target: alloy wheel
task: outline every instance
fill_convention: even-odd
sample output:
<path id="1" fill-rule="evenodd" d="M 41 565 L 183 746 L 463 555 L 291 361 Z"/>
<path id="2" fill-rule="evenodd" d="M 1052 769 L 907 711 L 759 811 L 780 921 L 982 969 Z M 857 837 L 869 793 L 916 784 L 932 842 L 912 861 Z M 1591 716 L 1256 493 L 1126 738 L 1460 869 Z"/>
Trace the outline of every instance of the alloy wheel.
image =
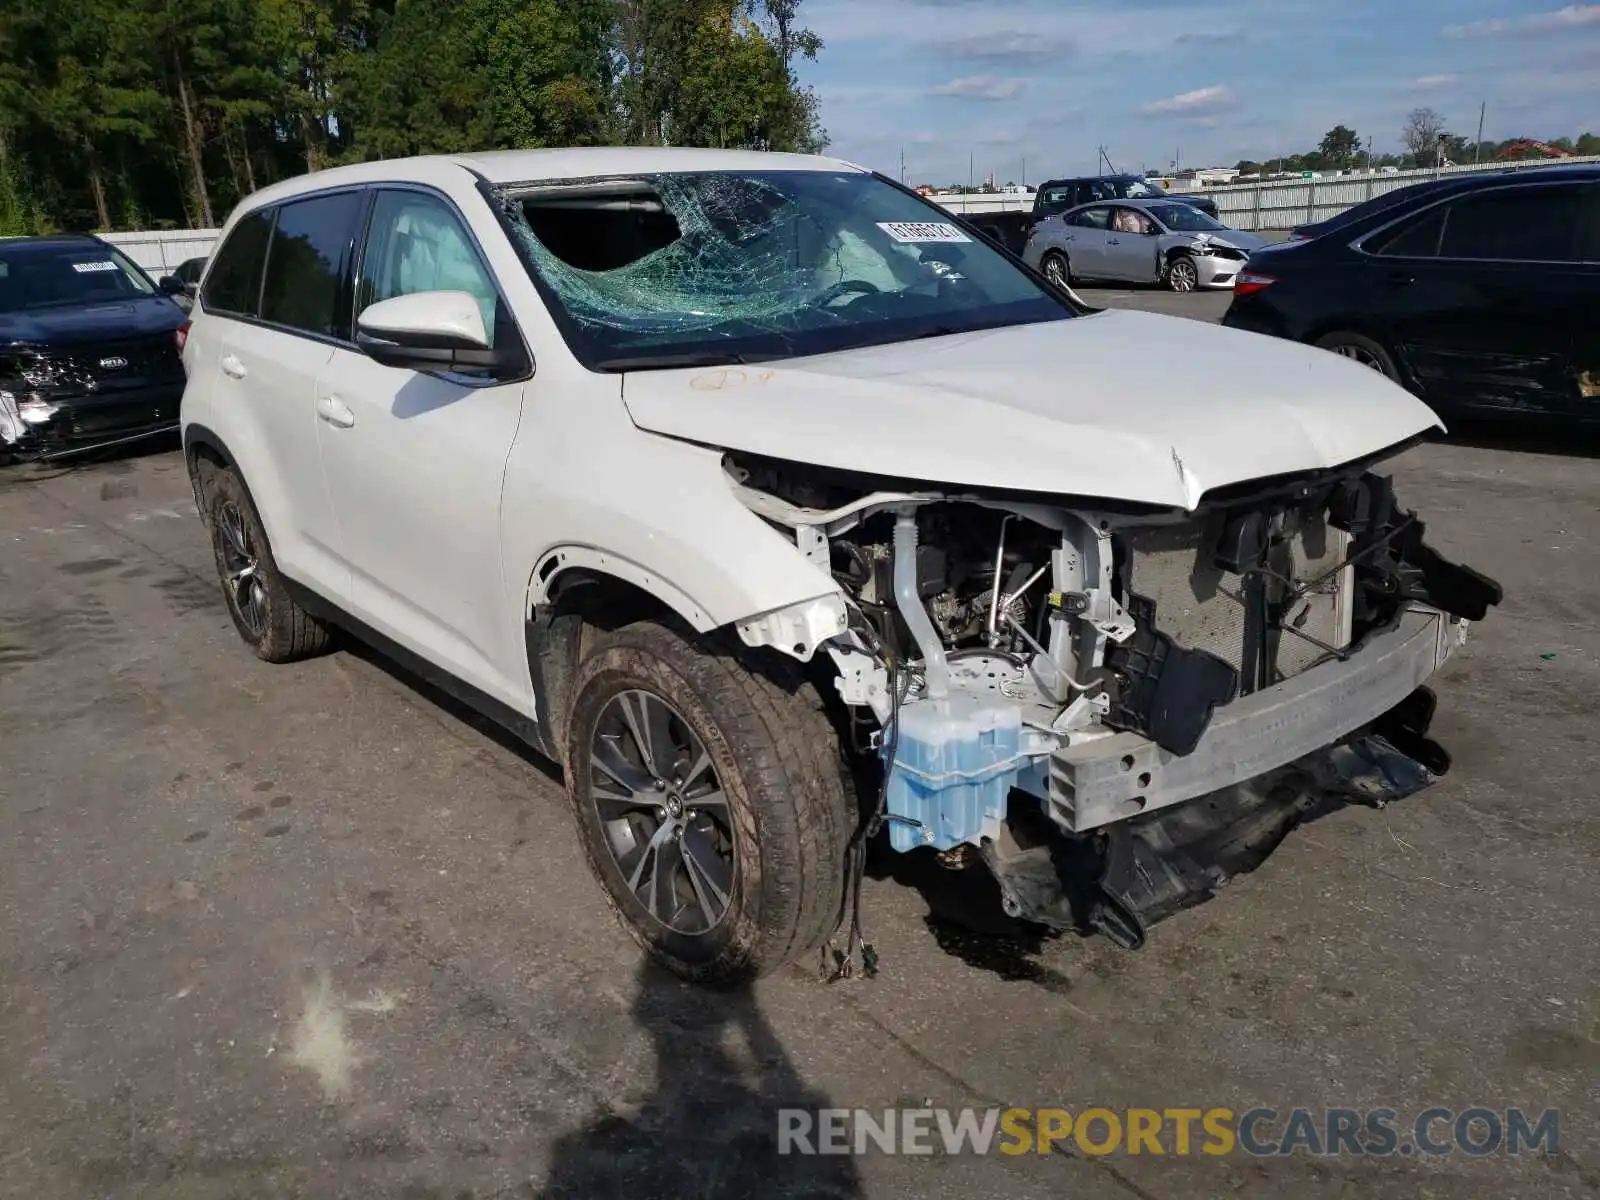
<path id="1" fill-rule="evenodd" d="M 616 694 L 601 711 L 591 741 L 591 796 L 606 845 L 628 888 L 654 921 L 677 933 L 705 934 L 717 926 L 728 910 L 735 878 L 734 833 L 726 797 L 703 742 L 677 710 L 659 696 L 639 689 Z"/>
<path id="2" fill-rule="evenodd" d="M 1052 284 L 1063 288 L 1069 286 L 1068 272 L 1064 262 L 1059 256 L 1053 255 L 1045 261 L 1043 272 L 1045 276 Z"/>
<path id="3" fill-rule="evenodd" d="M 1330 347 L 1333 353 L 1348 358 L 1382 374 L 1388 375 L 1384 366 L 1377 356 L 1363 346 L 1346 343 Z"/>
<path id="4" fill-rule="evenodd" d="M 1193 262 L 1185 258 L 1180 258 L 1173 262 L 1169 269 L 1170 282 L 1172 289 L 1177 292 L 1192 292 L 1197 286 L 1197 272 Z"/>
<path id="5" fill-rule="evenodd" d="M 258 640 L 265 634 L 267 597 L 259 572 L 259 556 L 245 518 L 237 504 L 230 500 L 223 502 L 218 512 L 218 535 L 221 541 L 225 586 L 243 625 L 252 640 Z"/>

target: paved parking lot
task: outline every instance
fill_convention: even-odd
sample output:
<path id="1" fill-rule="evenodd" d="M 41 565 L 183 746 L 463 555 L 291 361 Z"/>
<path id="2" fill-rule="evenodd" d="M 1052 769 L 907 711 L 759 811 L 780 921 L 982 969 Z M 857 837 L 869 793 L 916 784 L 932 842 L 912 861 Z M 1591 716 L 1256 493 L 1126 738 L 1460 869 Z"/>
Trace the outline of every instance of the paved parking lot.
<path id="1" fill-rule="evenodd" d="M 1600 692 L 1600 464 L 1593 454 L 1480 438 L 1410 452 L 1395 472 L 1441 548 L 1500 578 L 1509 595 L 1441 678 L 1438 735 L 1456 754 L 1456 770 L 1435 789 L 1383 811 L 1345 809 L 1297 832 L 1267 864 L 1209 904 L 1162 924 L 1142 953 L 1069 936 L 1036 944 L 970 935 L 932 917 L 915 879 L 870 882 L 865 919 L 883 958 L 880 977 L 827 986 L 799 967 L 733 995 L 695 992 L 643 967 L 587 874 L 555 774 L 373 654 L 349 651 L 288 668 L 262 665 L 240 646 L 225 614 L 176 450 L 67 469 L 0 471 L 0 1194 L 7 1197 L 933 1195 L 1128 1197 L 1574 1197 L 1600 1194 L 1600 944 L 1592 931 L 1600 861 L 1592 699 Z M 778 1158 L 775 1108 L 1010 1105 L 1200 1107 L 1562 1108 L 1562 1153 L 1552 1157 L 1272 1159 L 1085 1155 L 1072 1145 L 1029 1158 Z M 1216 318 L 1226 297 L 1094 292 L 1092 299 Z"/>

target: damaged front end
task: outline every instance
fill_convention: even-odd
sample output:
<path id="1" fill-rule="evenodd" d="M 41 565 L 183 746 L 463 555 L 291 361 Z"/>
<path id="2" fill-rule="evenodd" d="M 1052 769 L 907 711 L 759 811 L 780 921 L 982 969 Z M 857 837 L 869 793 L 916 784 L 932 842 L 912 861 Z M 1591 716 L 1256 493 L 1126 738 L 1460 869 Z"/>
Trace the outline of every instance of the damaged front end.
<path id="1" fill-rule="evenodd" d="M 887 764 L 878 820 L 896 851 L 933 850 L 947 866 L 985 865 L 997 878 L 1008 914 L 1059 928 L 1097 929 L 1127 947 L 1140 945 L 1151 922 L 1207 898 L 1234 875 L 1254 868 L 1305 815 L 1342 795 L 1378 803 L 1412 793 L 1449 768 L 1448 755 L 1427 737 L 1434 697 L 1423 685 L 1502 595 L 1494 581 L 1444 559 L 1424 542 L 1424 525 L 1364 463 L 1210 493 L 1190 513 L 1020 496 L 960 494 L 736 455 L 725 460 L 731 486 L 747 507 L 793 535 L 801 553 L 830 569 L 849 606 L 849 629 L 828 641 L 842 698 L 877 727 L 862 748 Z"/>
<path id="2" fill-rule="evenodd" d="M 171 332 L 103 344 L 64 347 L 0 346 L 0 458 L 42 461 L 176 430 L 185 377 Z"/>

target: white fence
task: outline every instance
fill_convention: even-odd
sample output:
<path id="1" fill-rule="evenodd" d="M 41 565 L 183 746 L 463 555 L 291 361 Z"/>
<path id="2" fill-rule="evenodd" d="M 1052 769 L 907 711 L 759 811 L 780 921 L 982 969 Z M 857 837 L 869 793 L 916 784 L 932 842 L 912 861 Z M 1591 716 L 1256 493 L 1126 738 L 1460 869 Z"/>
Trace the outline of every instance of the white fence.
<path id="1" fill-rule="evenodd" d="M 209 255 L 214 248 L 220 229 L 203 230 L 171 230 L 109 233 L 100 235 L 102 239 L 116 246 L 148 273 L 157 278 L 170 272 L 186 260 Z"/>
<path id="2" fill-rule="evenodd" d="M 1328 219 L 1365 200 L 1425 180 L 1453 175 L 1535 169 L 1564 165 L 1600 162 L 1600 155 L 1553 160 L 1543 159 L 1511 163 L 1471 164 L 1432 169 L 1308 179 L 1297 179 L 1240 184 L 1204 188 L 1203 194 L 1215 200 L 1223 223 L 1246 230 L 1286 229 L 1301 224 Z"/>
<path id="3" fill-rule="evenodd" d="M 1558 160 L 1537 160 L 1310 179 L 1293 179 L 1202 188 L 1199 192 L 1215 200 L 1223 223 L 1245 230 L 1281 230 L 1331 217 L 1363 201 L 1422 180 L 1450 175 L 1529 169 L 1600 162 L 1600 156 L 1575 157 Z M 219 229 L 111 233 L 102 235 L 155 277 L 169 272 L 187 259 L 209 255 L 215 245 Z M 1030 193 L 959 193 L 932 197 L 934 202 L 959 215 L 1031 210 L 1034 196 Z"/>

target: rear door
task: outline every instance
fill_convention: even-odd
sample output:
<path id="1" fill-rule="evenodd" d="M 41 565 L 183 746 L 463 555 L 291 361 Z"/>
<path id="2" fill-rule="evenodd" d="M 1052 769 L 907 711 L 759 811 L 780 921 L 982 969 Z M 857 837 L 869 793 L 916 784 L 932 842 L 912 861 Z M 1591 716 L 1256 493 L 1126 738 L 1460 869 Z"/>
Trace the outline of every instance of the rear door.
<path id="1" fill-rule="evenodd" d="M 1503 416 L 1527 412 L 1572 413 L 1584 407 L 1575 355 L 1593 311 L 1593 269 L 1581 262 L 1583 224 L 1595 192 L 1591 184 L 1529 182 L 1477 192 L 1426 211 L 1386 241 L 1368 240 L 1379 251 L 1368 265 L 1371 306 L 1379 323 L 1392 330 L 1396 349 L 1427 400 L 1439 409 L 1458 408 Z"/>
<path id="2" fill-rule="evenodd" d="M 323 480 L 316 438 L 313 394 L 316 378 L 331 357 L 338 333 L 335 314 L 348 265 L 362 194 L 349 190 L 297 199 L 242 219 L 219 254 L 203 293 L 212 362 L 196 364 L 214 373 L 209 419 L 236 457 L 267 531 L 278 566 L 290 577 L 337 602 L 349 584 L 331 501 Z"/>
<path id="3" fill-rule="evenodd" d="M 1074 274 L 1089 278 L 1104 278 L 1108 220 L 1110 216 L 1110 206 L 1096 205 L 1068 214 L 1064 219 L 1064 245 Z"/>
<path id="4" fill-rule="evenodd" d="M 526 673 L 516 674 L 514 664 L 525 663 L 525 649 L 506 643 L 500 548 L 500 499 L 506 460 L 520 420 L 525 382 L 444 372 L 427 374 L 381 364 L 347 343 L 334 350 L 315 382 L 316 431 L 351 570 L 351 613 L 380 632 L 505 703 L 526 707 Z M 383 299 L 441 289 L 467 292 L 477 300 L 496 343 L 521 336 L 468 225 L 451 201 L 429 190 L 387 186 L 376 192 L 356 276 L 354 313 Z"/>

